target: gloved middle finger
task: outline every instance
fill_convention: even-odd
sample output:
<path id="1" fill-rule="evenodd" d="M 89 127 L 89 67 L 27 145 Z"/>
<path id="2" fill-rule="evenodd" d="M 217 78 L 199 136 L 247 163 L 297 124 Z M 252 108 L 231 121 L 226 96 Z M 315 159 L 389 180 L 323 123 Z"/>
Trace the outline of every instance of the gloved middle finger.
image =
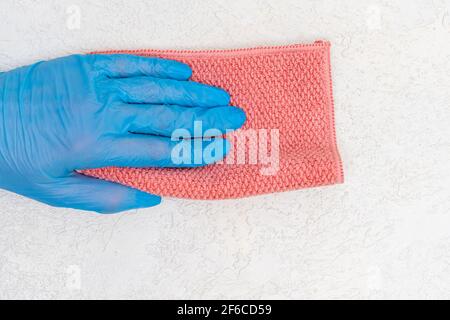
<path id="1" fill-rule="evenodd" d="M 224 106 L 229 104 L 230 98 L 229 94 L 225 91 L 219 88 L 199 83 L 187 81 L 181 81 L 169 79 L 161 79 L 150 77 L 134 77 L 132 78 L 112 79 L 108 80 L 110 90 L 117 94 L 122 101 L 128 103 L 166 104 L 172 104 L 196 107 L 205 107 Z"/>

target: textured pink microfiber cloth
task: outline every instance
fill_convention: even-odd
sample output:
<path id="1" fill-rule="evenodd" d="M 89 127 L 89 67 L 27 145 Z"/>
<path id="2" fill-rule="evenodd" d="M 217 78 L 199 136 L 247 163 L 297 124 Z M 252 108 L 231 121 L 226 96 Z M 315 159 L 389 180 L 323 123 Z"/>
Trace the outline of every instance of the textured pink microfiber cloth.
<path id="1" fill-rule="evenodd" d="M 246 164 L 217 164 L 206 167 L 185 169 L 173 168 L 149 168 L 145 169 L 129 168 L 106 168 L 83 171 L 88 175 L 116 182 L 158 195 L 197 199 L 215 199 L 236 198 L 253 195 L 333 184 L 343 182 L 342 164 L 336 146 L 330 63 L 330 44 L 324 40 L 310 44 L 230 50 L 180 51 L 140 50 L 126 51 L 110 51 L 101 53 L 126 53 L 147 56 L 153 56 L 178 60 L 189 64 L 193 70 L 192 80 L 222 87 L 231 94 L 231 103 L 244 109 L 247 115 L 247 121 L 244 128 L 229 136 L 231 142 L 249 129 L 267 129 L 267 140 L 271 140 L 270 129 L 279 129 L 279 169 L 273 174 L 261 174 L 268 165 L 260 162 L 253 164 L 248 162 L 249 148 L 246 152 Z M 233 146 L 231 152 L 227 157 L 235 156 L 237 149 Z"/>

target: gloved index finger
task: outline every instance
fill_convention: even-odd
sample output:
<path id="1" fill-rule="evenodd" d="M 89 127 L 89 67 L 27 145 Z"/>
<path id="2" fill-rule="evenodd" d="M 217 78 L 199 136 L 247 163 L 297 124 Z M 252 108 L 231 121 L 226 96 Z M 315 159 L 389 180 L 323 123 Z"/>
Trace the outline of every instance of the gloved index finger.
<path id="1" fill-rule="evenodd" d="M 91 56 L 94 60 L 94 67 L 109 77 L 114 78 L 124 78 L 138 76 L 150 76 L 160 78 L 165 78 L 179 80 L 186 80 L 191 76 L 192 72 L 191 68 L 187 64 L 174 60 L 164 59 L 153 57 L 147 57 L 125 54 L 97 54 Z"/>

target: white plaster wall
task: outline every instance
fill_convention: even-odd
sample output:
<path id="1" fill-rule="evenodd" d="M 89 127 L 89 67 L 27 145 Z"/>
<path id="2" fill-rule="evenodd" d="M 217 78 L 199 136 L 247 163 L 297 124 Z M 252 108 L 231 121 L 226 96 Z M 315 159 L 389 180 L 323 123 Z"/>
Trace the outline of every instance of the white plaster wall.
<path id="1" fill-rule="evenodd" d="M 331 40 L 338 141 L 344 162 L 346 181 L 343 185 L 226 201 L 194 201 L 167 199 L 158 207 L 110 216 L 53 208 L 0 190 L 0 298 L 450 298 L 450 0 L 358 1 L 241 0 L 137 1 L 124 0 L 84 1 L 62 1 L 0 0 L 0 70 L 72 53 L 103 49 L 160 48 L 228 48 L 288 44 L 323 39 Z M 73 16 L 80 10 L 79 28 Z"/>

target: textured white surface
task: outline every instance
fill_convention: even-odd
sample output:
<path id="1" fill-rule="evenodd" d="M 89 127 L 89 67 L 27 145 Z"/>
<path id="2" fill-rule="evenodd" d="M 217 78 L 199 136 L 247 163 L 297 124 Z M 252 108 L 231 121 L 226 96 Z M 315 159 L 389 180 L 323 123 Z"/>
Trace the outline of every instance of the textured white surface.
<path id="1" fill-rule="evenodd" d="M 331 40 L 338 141 L 344 162 L 346 181 L 343 185 L 235 200 L 213 202 L 166 199 L 160 207 L 110 216 L 52 208 L 0 190 L 0 298 L 450 298 L 450 1 L 302 1 L 296 0 L 216 1 L 118 1 L 33 1 L 1 0 L 0 5 L 0 71 L 43 59 L 100 49 L 161 48 L 229 48 L 309 42 L 316 39 Z M 77 10 L 80 14 L 79 29 L 76 20 Z"/>

